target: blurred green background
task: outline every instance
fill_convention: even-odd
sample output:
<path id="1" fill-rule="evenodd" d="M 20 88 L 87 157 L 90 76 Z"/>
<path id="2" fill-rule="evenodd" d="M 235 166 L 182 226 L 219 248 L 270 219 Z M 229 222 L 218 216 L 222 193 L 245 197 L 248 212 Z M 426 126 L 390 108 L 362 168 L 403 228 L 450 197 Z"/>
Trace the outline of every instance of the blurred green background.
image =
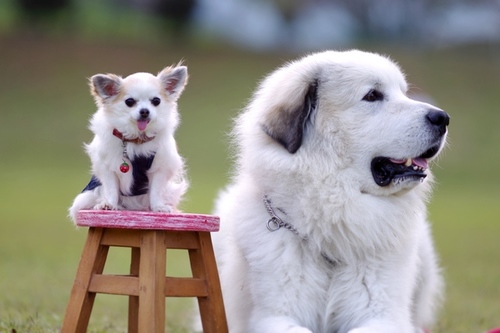
<path id="1" fill-rule="evenodd" d="M 26 10 L 17 2 L 0 0 L 0 332 L 57 332 L 60 327 L 87 230 L 77 230 L 66 216 L 68 206 L 88 181 L 90 163 L 83 150 L 83 142 L 89 142 L 92 136 L 87 127 L 89 117 L 96 110 L 87 85 L 87 78 L 94 74 L 109 72 L 124 75 L 139 71 L 156 72 L 183 59 L 190 72 L 189 84 L 178 102 L 182 121 L 176 135 L 180 152 L 187 160 L 191 187 L 181 208 L 186 212 L 210 213 L 216 193 L 228 180 L 231 164 L 230 147 L 226 135 L 231 127 L 231 120 L 245 104 L 259 80 L 266 74 L 284 62 L 313 50 L 299 47 L 253 48 L 237 46 L 192 24 L 166 16 L 158 16 L 131 6 L 118 6 L 119 1 L 76 1 L 77 5 L 56 10 Z M 402 66 L 415 93 L 424 93 L 451 115 L 449 146 L 433 167 L 437 181 L 429 212 L 447 284 L 446 299 L 439 321 L 433 332 L 483 332 L 500 324 L 500 189 L 500 111 L 500 44 L 492 42 L 425 45 L 409 40 L 364 35 L 345 45 L 330 44 L 318 49 L 355 47 L 388 54 Z M 126 298 L 98 295 L 91 322 L 91 332 L 123 332 L 126 326 Z M 169 299 L 167 306 L 170 332 L 184 332 L 183 325 L 188 322 L 189 303 Z M 174 252 L 169 255 L 169 269 L 175 274 L 187 274 L 185 254 Z M 107 271 L 126 271 L 128 263 L 126 253 L 116 250 Z"/>

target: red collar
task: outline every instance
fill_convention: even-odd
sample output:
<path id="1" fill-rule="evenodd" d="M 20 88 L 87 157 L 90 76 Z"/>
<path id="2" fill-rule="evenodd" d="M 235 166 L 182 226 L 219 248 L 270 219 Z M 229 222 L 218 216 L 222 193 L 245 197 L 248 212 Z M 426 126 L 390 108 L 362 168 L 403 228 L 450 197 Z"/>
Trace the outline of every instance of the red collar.
<path id="1" fill-rule="evenodd" d="M 132 139 L 128 138 L 125 138 L 123 134 L 119 131 L 117 129 L 113 129 L 113 130 L 112 134 L 124 142 L 129 142 L 137 144 L 141 144 L 146 143 L 153 140 L 156 137 L 149 137 L 143 133 L 138 137 Z"/>

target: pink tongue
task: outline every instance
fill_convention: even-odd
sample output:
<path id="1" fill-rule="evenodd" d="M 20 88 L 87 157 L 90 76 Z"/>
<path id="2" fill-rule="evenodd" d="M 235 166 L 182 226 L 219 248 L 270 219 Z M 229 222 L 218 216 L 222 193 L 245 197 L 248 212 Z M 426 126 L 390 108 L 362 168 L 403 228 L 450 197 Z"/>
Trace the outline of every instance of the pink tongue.
<path id="1" fill-rule="evenodd" d="M 423 158 L 415 158 L 417 159 L 413 159 L 413 164 L 414 164 L 424 169 L 426 169 L 428 166 L 427 160 Z"/>
<path id="2" fill-rule="evenodd" d="M 424 169 L 427 169 L 428 167 L 428 163 L 426 159 L 422 158 L 414 158 L 416 159 L 412 159 L 412 165 L 415 165 L 420 167 Z M 396 164 L 405 164 L 407 160 L 405 159 L 400 160 L 398 159 L 390 159 L 390 161 Z"/>
<path id="3" fill-rule="evenodd" d="M 140 131 L 144 131 L 146 128 L 149 122 L 150 121 L 144 120 L 138 120 L 137 123 L 138 128 Z"/>
<path id="4" fill-rule="evenodd" d="M 402 160 L 396 159 L 390 159 L 390 161 L 396 164 L 403 164 L 407 161 L 404 159 L 400 159 Z"/>

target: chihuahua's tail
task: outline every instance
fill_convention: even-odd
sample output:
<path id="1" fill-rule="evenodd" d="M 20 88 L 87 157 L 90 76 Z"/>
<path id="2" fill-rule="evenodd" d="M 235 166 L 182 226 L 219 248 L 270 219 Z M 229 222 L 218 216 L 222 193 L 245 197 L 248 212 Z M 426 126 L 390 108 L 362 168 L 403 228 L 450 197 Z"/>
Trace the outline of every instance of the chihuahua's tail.
<path id="1" fill-rule="evenodd" d="M 77 215 L 80 210 L 89 209 L 93 208 L 97 204 L 97 200 L 96 189 L 93 190 L 85 191 L 81 193 L 76 197 L 68 211 L 68 215 L 75 225 L 77 221 Z"/>
<path id="2" fill-rule="evenodd" d="M 172 206 L 176 208 L 178 207 L 182 200 L 184 195 L 189 187 L 189 183 L 187 179 L 183 175 L 178 177 L 177 177 L 169 182 L 165 200 L 166 202 L 171 203 Z"/>

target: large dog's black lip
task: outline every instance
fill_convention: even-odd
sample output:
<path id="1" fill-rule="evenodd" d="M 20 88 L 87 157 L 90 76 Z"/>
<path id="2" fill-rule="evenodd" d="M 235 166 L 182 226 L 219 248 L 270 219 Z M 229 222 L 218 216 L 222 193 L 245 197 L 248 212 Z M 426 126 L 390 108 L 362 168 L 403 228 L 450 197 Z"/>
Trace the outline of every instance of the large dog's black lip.
<path id="1" fill-rule="evenodd" d="M 427 161 L 438 153 L 441 146 L 437 145 L 432 147 L 417 157 L 400 159 L 396 159 L 388 157 L 380 156 L 374 158 L 371 163 L 371 170 L 373 178 L 376 184 L 382 187 L 387 186 L 394 181 L 421 181 L 426 177 Z"/>

